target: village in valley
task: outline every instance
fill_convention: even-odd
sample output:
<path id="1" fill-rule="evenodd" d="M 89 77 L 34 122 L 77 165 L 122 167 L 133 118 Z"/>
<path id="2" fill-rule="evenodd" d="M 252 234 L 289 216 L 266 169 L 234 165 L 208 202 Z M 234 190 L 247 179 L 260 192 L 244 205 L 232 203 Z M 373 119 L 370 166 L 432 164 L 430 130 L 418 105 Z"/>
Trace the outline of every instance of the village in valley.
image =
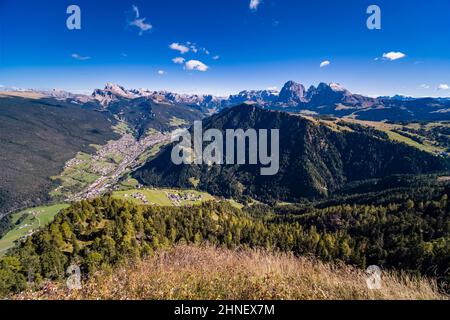
<path id="1" fill-rule="evenodd" d="M 157 132 L 153 131 L 143 138 L 138 140 L 132 134 L 126 133 L 119 140 L 111 141 L 104 146 L 93 146 L 97 149 L 95 154 L 91 155 L 84 153 L 80 153 L 73 159 L 67 162 L 63 172 L 58 176 L 53 179 L 61 181 L 61 185 L 54 190 L 51 194 L 54 198 L 64 201 L 76 201 L 94 198 L 113 190 L 121 178 L 134 169 L 140 166 L 147 158 L 158 151 L 160 146 L 170 141 L 170 134 Z"/>
<path id="2" fill-rule="evenodd" d="M 150 189 L 144 189 L 140 188 L 136 190 L 125 191 L 121 193 L 113 193 L 121 198 L 129 200 L 133 200 L 139 204 L 152 205 L 167 205 L 169 201 L 172 206 L 176 206 L 191 205 L 205 201 L 212 200 L 212 196 L 208 194 L 199 192 L 198 191 L 182 190 Z"/>

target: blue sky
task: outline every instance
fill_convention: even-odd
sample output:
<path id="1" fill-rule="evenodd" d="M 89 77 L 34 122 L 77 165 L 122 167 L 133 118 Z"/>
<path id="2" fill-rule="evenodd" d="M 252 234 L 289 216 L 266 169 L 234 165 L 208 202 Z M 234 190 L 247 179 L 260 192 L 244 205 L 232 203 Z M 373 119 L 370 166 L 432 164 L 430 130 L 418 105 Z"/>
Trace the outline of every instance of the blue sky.
<path id="1" fill-rule="evenodd" d="M 227 94 L 246 89 L 280 88 L 286 80 L 295 80 L 307 86 L 321 82 L 338 82 L 353 92 L 374 95 L 404 94 L 418 96 L 450 96 L 450 40 L 450 0 L 413 1 L 409 0 L 255 0 L 251 9 L 250 0 L 125 0 L 115 1 L 93 0 L 0 0 L 0 85 L 33 88 L 57 88 L 80 92 L 88 92 L 103 86 L 107 82 L 115 82 L 130 88 L 166 89 L 179 92 Z M 368 30 L 366 8 L 374 3 L 381 8 L 382 30 Z M 66 26 L 67 6 L 75 4 L 81 8 L 81 30 L 68 30 Z M 329 65 L 321 68 L 320 63 L 330 61 Z"/>

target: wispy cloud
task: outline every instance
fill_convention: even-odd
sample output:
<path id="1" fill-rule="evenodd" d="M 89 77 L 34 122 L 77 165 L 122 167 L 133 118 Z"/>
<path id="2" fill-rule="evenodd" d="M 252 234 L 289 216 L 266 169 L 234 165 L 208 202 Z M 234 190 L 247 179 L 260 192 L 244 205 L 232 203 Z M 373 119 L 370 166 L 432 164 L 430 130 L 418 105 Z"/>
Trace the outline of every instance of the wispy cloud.
<path id="1" fill-rule="evenodd" d="M 429 89 L 430 87 L 430 85 L 426 84 L 421 84 L 419 87 L 419 88 L 424 89 Z"/>
<path id="2" fill-rule="evenodd" d="M 183 64 L 185 62 L 185 58 L 181 57 L 175 57 L 177 58 L 173 58 L 172 61 L 173 62 L 176 64 Z"/>
<path id="3" fill-rule="evenodd" d="M 216 55 L 211 58 L 214 60 L 219 60 L 220 58 L 220 56 L 218 55 Z"/>
<path id="4" fill-rule="evenodd" d="M 261 3 L 262 3 L 262 0 L 251 0 L 249 6 L 249 7 L 252 11 L 256 11 Z"/>
<path id="5" fill-rule="evenodd" d="M 198 71 L 205 72 L 210 68 L 207 65 L 202 62 L 198 60 L 190 60 L 185 63 L 185 68 L 188 70 L 194 70 Z"/>
<path id="6" fill-rule="evenodd" d="M 173 43 L 168 46 L 173 50 L 179 51 L 182 54 L 184 54 L 190 51 L 190 48 L 184 45 L 177 43 Z"/>
<path id="7" fill-rule="evenodd" d="M 165 75 L 166 73 L 166 71 L 162 70 L 158 70 L 157 74 L 158 72 L 158 75 Z"/>
<path id="8" fill-rule="evenodd" d="M 320 68 L 323 68 L 328 66 L 332 63 L 330 61 L 326 60 L 324 62 L 323 60 L 320 64 Z"/>
<path id="9" fill-rule="evenodd" d="M 450 90 L 450 86 L 447 84 L 440 84 L 437 89 L 440 90 Z"/>
<path id="10" fill-rule="evenodd" d="M 195 53 L 197 53 L 199 50 L 196 45 L 195 43 L 192 43 L 188 41 L 187 44 L 192 52 Z"/>
<path id="11" fill-rule="evenodd" d="M 143 35 L 143 33 L 152 29 L 154 27 L 150 24 L 145 22 L 146 18 L 141 18 L 139 9 L 135 4 L 134 6 L 133 4 L 132 9 L 134 13 L 134 19 L 128 23 L 130 24 L 128 25 L 136 27 L 141 31 L 139 31 L 139 35 Z"/>
<path id="12" fill-rule="evenodd" d="M 77 53 L 75 53 L 71 55 L 72 58 L 77 60 L 82 61 L 90 60 L 92 58 L 88 56 L 83 56 Z"/>
<path id="13" fill-rule="evenodd" d="M 405 54 L 401 52 L 397 52 L 391 51 L 392 52 L 384 53 L 382 56 L 383 59 L 387 60 L 392 61 L 404 58 L 406 57 L 406 54 Z"/>
<path id="14" fill-rule="evenodd" d="M 188 42 L 182 43 L 175 42 L 169 45 L 169 47 L 173 50 L 178 51 L 182 54 L 187 54 L 185 53 L 191 52 L 195 54 L 199 54 L 202 53 L 206 55 L 210 55 L 211 53 L 207 48 L 199 46 L 197 44 L 190 41 L 186 41 Z"/>

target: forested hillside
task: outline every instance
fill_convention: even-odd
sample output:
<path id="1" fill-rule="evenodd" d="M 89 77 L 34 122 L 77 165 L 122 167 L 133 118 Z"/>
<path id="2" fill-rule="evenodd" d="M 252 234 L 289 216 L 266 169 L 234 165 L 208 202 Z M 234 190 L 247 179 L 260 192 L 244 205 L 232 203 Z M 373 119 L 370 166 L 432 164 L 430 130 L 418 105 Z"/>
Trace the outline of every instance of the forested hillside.
<path id="1" fill-rule="evenodd" d="M 241 105 L 225 111 L 206 119 L 203 124 L 204 130 L 215 128 L 223 131 L 227 129 L 280 129 L 280 170 L 275 176 L 261 176 L 259 165 L 174 165 L 171 160 L 172 146 L 168 146 L 157 158 L 152 160 L 133 175 L 144 184 L 152 186 L 164 186 L 193 187 L 192 181 L 198 181 L 195 186 L 213 194 L 236 198 L 240 198 L 244 195 L 264 201 L 280 200 L 285 201 L 297 201 L 303 198 L 318 198 L 335 194 L 352 182 L 370 179 L 382 178 L 397 174 L 422 174 L 436 172 L 448 172 L 448 162 L 445 158 L 436 156 L 404 144 L 393 141 L 383 132 L 353 124 L 346 124 L 330 127 L 302 117 L 282 112 L 269 111 L 248 105 Z"/>
<path id="2" fill-rule="evenodd" d="M 79 151 L 90 152 L 94 150 L 90 145 L 95 144 L 99 145 L 106 144 L 107 141 L 118 137 L 111 128 L 112 123 L 110 118 L 103 113 L 95 111 L 89 104 L 85 107 L 52 99 L 36 99 L 8 96 L 0 96 L 0 147 L 1 151 L 0 160 L 0 217 L 5 213 L 10 211 L 28 207 L 45 202 L 49 200 L 48 192 L 56 185 L 50 178 L 61 172 L 66 162 L 75 156 Z"/>
<path id="3" fill-rule="evenodd" d="M 189 126 L 195 120 L 199 120 L 203 118 L 203 114 L 195 108 L 180 104 L 161 104 L 155 103 L 148 99 L 144 98 L 140 98 L 129 101 L 120 100 L 112 103 L 108 106 L 108 110 L 112 115 L 116 116 L 125 122 L 134 131 L 137 138 L 142 137 L 151 129 L 161 132 L 169 131 L 180 126 Z"/>
<path id="4" fill-rule="evenodd" d="M 206 243 L 230 248 L 243 247 L 275 249 L 300 255 L 312 254 L 325 261 L 340 261 L 363 268 L 371 264 L 376 264 L 388 269 L 398 269 L 416 274 L 437 277 L 442 287 L 449 279 L 448 266 L 450 262 L 450 227 L 449 222 L 450 206 L 447 187 L 436 197 L 417 200 L 413 199 L 381 205 L 362 204 L 358 205 L 341 205 L 324 208 L 311 208 L 302 213 L 286 210 L 279 212 L 268 206 L 254 206 L 243 211 L 235 208 L 224 202 L 211 202 L 192 207 L 158 207 L 137 205 L 108 197 L 76 203 L 60 213 L 50 225 L 27 239 L 25 243 L 1 259 L 0 293 L 5 294 L 22 290 L 27 286 L 25 280 L 31 276 L 37 286 L 44 279 L 62 279 L 69 264 L 78 263 L 84 275 L 92 275 L 99 270 L 110 270 L 124 262 L 151 256 L 156 251 L 168 248 L 175 244 L 197 244 Z"/>

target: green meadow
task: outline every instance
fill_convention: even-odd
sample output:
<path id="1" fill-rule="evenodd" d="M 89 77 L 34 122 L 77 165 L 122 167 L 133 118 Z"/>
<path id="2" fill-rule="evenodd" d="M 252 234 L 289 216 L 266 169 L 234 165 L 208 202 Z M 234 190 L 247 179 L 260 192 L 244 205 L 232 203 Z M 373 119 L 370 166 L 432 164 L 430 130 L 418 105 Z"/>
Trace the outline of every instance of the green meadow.
<path id="1" fill-rule="evenodd" d="M 24 210 L 12 215 L 12 219 L 11 221 L 14 226 L 14 228 L 7 233 L 4 237 L 0 239 L 0 256 L 4 254 L 6 251 L 14 246 L 16 241 L 30 234 L 51 222 L 57 213 L 70 206 L 67 204 L 56 204 L 56 205 L 37 207 Z"/>

